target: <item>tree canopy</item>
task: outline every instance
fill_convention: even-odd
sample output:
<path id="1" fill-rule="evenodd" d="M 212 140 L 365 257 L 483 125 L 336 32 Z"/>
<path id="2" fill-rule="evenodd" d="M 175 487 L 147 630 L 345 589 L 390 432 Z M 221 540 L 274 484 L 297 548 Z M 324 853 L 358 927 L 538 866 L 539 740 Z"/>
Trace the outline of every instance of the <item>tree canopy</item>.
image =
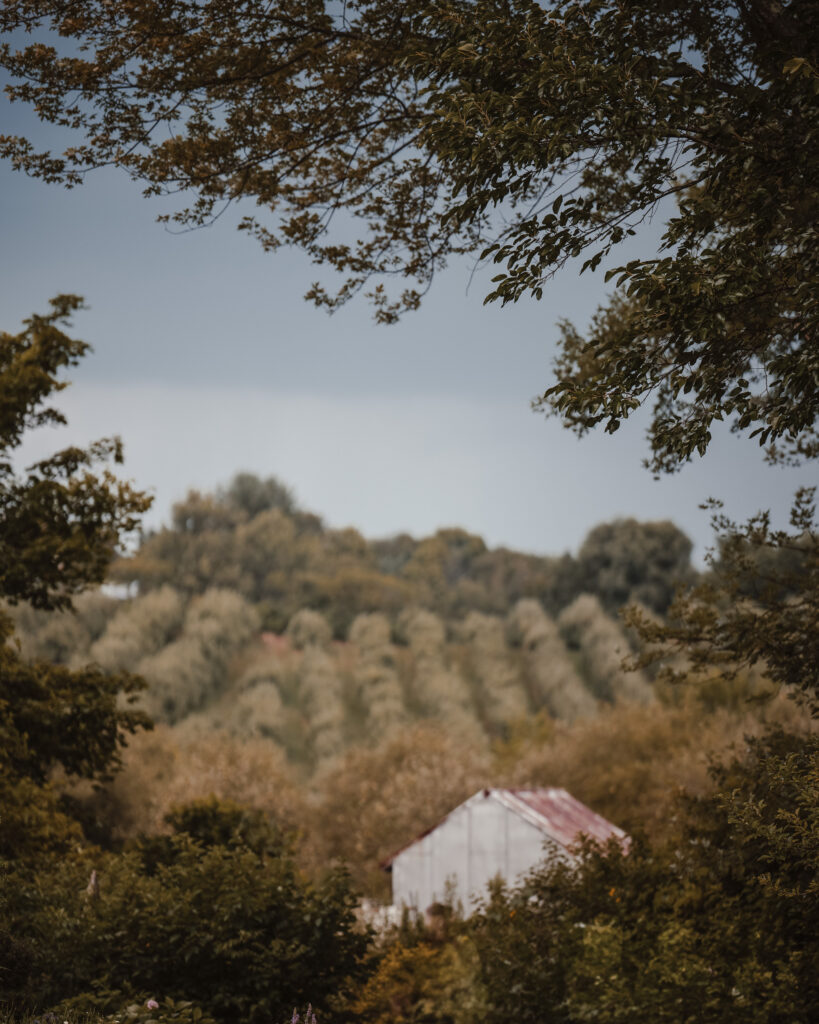
<path id="1" fill-rule="evenodd" d="M 68 337 L 61 328 L 83 303 L 77 296 L 62 295 L 52 300 L 50 313 L 30 317 L 19 334 L 0 333 L 0 596 L 11 601 L 28 600 L 37 608 L 66 608 L 74 594 L 92 584 L 101 583 L 121 537 L 134 530 L 152 499 L 115 477 L 104 463 L 122 463 L 122 445 L 118 438 L 101 439 L 85 449 L 72 446 L 28 467 L 23 473 L 15 472 L 12 455 L 28 428 L 66 423 L 60 411 L 43 404 L 67 385 L 57 377 L 60 370 L 76 365 L 89 348 L 87 343 Z M 102 465 L 102 471 L 94 476 L 93 467 Z"/>
<path id="2" fill-rule="evenodd" d="M 69 609 L 73 594 L 101 580 L 121 538 L 134 527 L 152 499 L 118 479 L 105 466 L 106 460 L 122 461 L 121 443 L 116 438 L 99 441 L 85 449 L 67 448 L 19 473 L 14 467 L 14 454 L 27 428 L 66 422 L 61 412 L 44 404 L 67 384 L 57 376 L 63 368 L 77 364 L 89 345 L 68 337 L 61 328 L 82 302 L 77 296 L 57 296 L 46 316 L 32 316 L 19 334 L 0 333 L 0 598 L 11 604 L 26 600 L 38 609 Z M 92 779 L 104 778 L 117 763 L 126 735 L 149 724 L 144 714 L 129 706 L 143 683 L 128 672 L 107 675 L 96 666 L 77 671 L 43 662 L 31 663 L 21 657 L 8 615 L 0 609 L 0 791 L 4 808 L 4 837 L 0 857 L 17 856 L 68 838 L 43 787 L 52 769 L 59 766 L 66 774 Z M 103 469 L 96 476 L 91 470 L 102 463 Z"/>
<path id="3" fill-rule="evenodd" d="M 512 302 L 527 292 L 540 297 L 547 279 L 574 258 L 586 269 L 604 268 L 618 288 L 584 335 L 564 324 L 556 382 L 537 403 L 582 431 L 600 422 L 611 432 L 638 406 L 653 402 L 650 464 L 668 471 L 708 446 L 714 421 L 728 419 L 782 456 L 815 453 L 819 397 L 816 335 L 819 13 L 811 0 L 694 3 L 690 0 L 560 0 L 543 6 L 530 0 L 363 0 L 337 5 L 318 0 L 286 0 L 273 8 L 256 0 L 138 0 L 134 2 L 11 0 L 0 11 L 0 30 L 36 35 L 29 45 L 3 44 L 0 63 L 11 76 L 8 96 L 34 105 L 40 119 L 76 131 L 77 143 L 58 155 L 38 151 L 26 137 L 0 136 L 0 152 L 18 168 L 49 181 L 77 185 L 96 167 L 117 164 L 153 194 L 193 194 L 193 201 L 169 218 L 183 228 L 209 223 L 232 201 L 250 200 L 240 224 L 268 249 L 295 244 L 343 275 L 335 294 L 314 283 L 307 296 L 332 310 L 365 287 L 384 322 L 415 306 L 449 256 L 466 252 L 493 259 L 501 269 L 489 298 Z M 617 246 L 654 215 L 668 217 L 660 254 L 618 265 Z"/>

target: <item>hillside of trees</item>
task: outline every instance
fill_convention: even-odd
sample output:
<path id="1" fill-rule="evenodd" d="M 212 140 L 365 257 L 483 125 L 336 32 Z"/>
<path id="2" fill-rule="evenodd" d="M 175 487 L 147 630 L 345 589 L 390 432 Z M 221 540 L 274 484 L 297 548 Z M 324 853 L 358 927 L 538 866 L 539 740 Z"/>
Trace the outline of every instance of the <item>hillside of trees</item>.
<path id="1" fill-rule="evenodd" d="M 622 519 L 593 529 L 575 556 L 540 557 L 500 548 L 491 551 L 480 537 L 457 528 L 440 530 L 433 536 L 417 540 L 406 534 L 370 542 L 354 529 L 329 529 L 315 513 L 300 508 L 289 488 L 275 478 L 262 479 L 240 472 L 228 486 L 211 495 L 192 492 L 174 506 L 170 525 L 147 536 L 134 556 L 114 564 L 111 578 L 138 582 L 141 594 L 168 584 L 189 597 L 214 587 L 234 590 L 257 608 L 263 629 L 281 633 L 295 612 L 307 607 L 325 614 L 337 639 L 344 639 L 356 614 L 379 611 L 392 617 L 409 605 L 425 607 L 447 619 L 464 617 L 469 611 L 506 615 L 519 598 L 535 598 L 551 616 L 557 614 L 583 592 L 597 596 L 607 611 L 614 612 L 627 601 L 636 601 L 662 615 L 669 605 L 677 582 L 691 582 L 691 541 L 670 522 L 648 523 Z"/>
<path id="2" fill-rule="evenodd" d="M 302 510 L 281 482 L 240 473 L 228 487 L 211 495 L 192 493 L 174 507 L 172 525 L 144 537 L 136 552 L 114 564 L 112 578 L 136 584 L 137 596 L 123 601 L 94 590 L 78 597 L 75 612 L 44 612 L 22 605 L 13 610 L 24 656 L 73 667 L 94 663 L 107 672 L 132 671 L 149 682 L 141 703 L 152 719 L 191 737 L 219 730 L 240 740 L 262 738 L 276 745 L 293 765 L 308 775 L 357 745 L 372 745 L 409 724 L 431 722 L 478 743 L 507 738 L 516 723 L 538 713 L 565 722 L 593 718 L 603 706 L 656 701 L 651 680 L 642 671 L 623 671 L 631 641 L 616 613 L 622 603 L 635 600 L 655 616 L 666 611 L 677 581 L 691 581 L 690 540 L 671 523 L 614 522 L 593 529 L 577 554 L 552 558 L 488 548 L 479 537 L 451 528 L 419 541 L 406 535 L 370 542 L 353 529 L 329 530 L 315 514 Z"/>

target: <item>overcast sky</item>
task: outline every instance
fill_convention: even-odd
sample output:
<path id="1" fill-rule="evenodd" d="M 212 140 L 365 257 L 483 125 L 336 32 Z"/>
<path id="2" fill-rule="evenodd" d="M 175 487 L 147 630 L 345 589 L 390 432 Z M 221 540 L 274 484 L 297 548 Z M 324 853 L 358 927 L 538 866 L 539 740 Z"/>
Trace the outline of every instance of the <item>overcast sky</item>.
<path id="1" fill-rule="evenodd" d="M 300 298 L 321 272 L 297 251 L 264 254 L 255 242 L 234 230 L 227 216 L 209 229 L 174 235 L 153 219 L 169 206 L 142 197 L 140 186 L 111 170 L 92 175 L 85 186 L 70 191 L 26 178 L 0 163 L 0 288 L 3 330 L 16 332 L 24 316 L 47 309 L 47 299 L 61 291 L 82 294 L 91 308 L 75 316 L 73 334 L 92 343 L 95 351 L 72 374 L 73 385 L 59 397 L 71 426 L 30 438 L 23 453 L 32 459 L 59 445 L 119 433 L 126 445 L 126 474 L 156 495 L 147 523 L 167 521 L 170 505 L 190 488 L 213 489 L 241 470 L 277 475 L 293 488 L 301 503 L 335 526 L 353 525 L 370 537 L 406 531 L 419 536 L 452 524 L 482 535 L 487 542 L 544 554 L 575 550 L 592 525 L 618 517 L 673 520 L 694 539 L 697 562 L 712 539 L 708 515 L 697 507 L 710 495 L 722 497 L 729 513 L 740 519 L 768 506 L 782 522 L 796 485 L 812 482 L 805 472 L 767 468 L 754 442 L 721 435 L 708 454 L 676 475 L 656 482 L 640 462 L 647 452 L 643 423 L 628 423 L 613 438 L 602 433 L 578 440 L 556 422 L 530 412 L 529 400 L 550 384 L 559 318 L 585 323 L 605 294 L 601 276 L 567 271 L 545 289 L 543 301 L 524 300 L 508 308 L 481 305 L 492 270 L 469 279 L 469 264 L 457 263 L 437 279 L 421 310 L 390 328 L 376 326 L 364 299 L 329 317 Z M 0 99 L 0 132 L 32 125 L 23 108 Z M 638 244 L 645 253 L 660 234 L 655 223 Z M 48 135 L 38 130 L 38 142 L 47 145 Z"/>

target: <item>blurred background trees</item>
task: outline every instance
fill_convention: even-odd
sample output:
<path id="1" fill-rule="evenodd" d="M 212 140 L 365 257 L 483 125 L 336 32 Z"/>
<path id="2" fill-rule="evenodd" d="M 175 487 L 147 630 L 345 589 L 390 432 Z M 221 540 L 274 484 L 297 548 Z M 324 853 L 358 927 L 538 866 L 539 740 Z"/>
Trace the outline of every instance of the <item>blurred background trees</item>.
<path id="1" fill-rule="evenodd" d="M 715 565 L 705 575 L 692 569 L 690 541 L 670 523 L 612 522 L 593 529 L 576 556 L 543 557 L 487 547 L 478 537 L 453 528 L 419 541 L 407 536 L 371 542 L 352 529 L 329 529 L 319 517 L 302 509 L 284 483 L 243 473 L 212 495 L 192 493 L 175 507 L 172 524 L 146 536 L 132 554 L 115 562 L 116 576 L 137 595 L 120 601 L 94 590 L 81 595 L 74 613 L 40 611 L 23 602 L 11 609 L 24 656 L 73 667 L 93 662 L 107 672 L 136 671 L 149 682 L 141 703 L 156 720 L 171 723 L 182 738 L 206 737 L 221 729 L 236 737 L 267 738 L 300 774 L 322 771 L 351 747 L 378 744 L 397 727 L 432 719 L 471 735 L 478 746 L 516 735 L 532 714 L 565 723 L 591 718 L 610 704 L 687 704 L 681 689 L 668 683 L 669 672 L 690 681 L 693 664 L 680 648 L 661 640 L 673 623 L 683 638 L 682 620 L 674 618 L 674 585 L 713 588 L 729 566 L 742 562 L 732 614 L 755 615 L 763 602 L 796 597 L 814 570 L 808 528 L 794 545 L 777 535 L 765 547 L 749 537 L 718 548 Z M 728 668 L 703 663 L 694 699 L 716 710 L 774 690 L 760 664 L 733 678 Z M 655 641 L 637 655 L 636 619 L 655 631 Z M 759 590 L 761 558 L 778 591 Z M 620 603 L 637 601 L 629 629 L 620 619 Z"/>

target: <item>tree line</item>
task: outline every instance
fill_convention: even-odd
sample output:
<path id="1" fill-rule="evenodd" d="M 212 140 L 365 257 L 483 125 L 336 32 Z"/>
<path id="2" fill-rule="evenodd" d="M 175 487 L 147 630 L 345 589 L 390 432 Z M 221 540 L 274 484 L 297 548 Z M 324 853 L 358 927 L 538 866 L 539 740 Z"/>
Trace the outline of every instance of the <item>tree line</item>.
<path id="1" fill-rule="evenodd" d="M 369 542 L 354 528 L 329 529 L 317 515 L 299 508 L 290 490 L 274 477 L 264 479 L 240 472 L 229 485 L 210 495 L 192 492 L 174 506 L 170 524 L 145 536 L 134 554 L 113 564 L 110 578 L 139 584 L 140 594 L 167 584 L 187 595 L 200 594 L 210 586 L 234 590 L 258 608 L 264 628 L 281 633 L 297 610 L 309 607 L 326 615 L 337 638 L 344 638 L 356 614 L 380 611 L 394 618 L 405 606 L 422 606 L 448 619 L 463 617 L 471 611 L 505 615 L 519 598 L 535 598 L 553 616 L 583 592 L 597 596 L 606 610 L 615 614 L 624 603 L 636 601 L 662 616 L 670 605 L 677 585 L 693 581 L 690 539 L 671 522 L 639 522 L 626 518 L 591 529 L 576 556 L 539 557 L 503 548 L 489 549 L 481 538 L 459 528 L 441 529 L 433 536 L 416 540 L 406 534 Z"/>

